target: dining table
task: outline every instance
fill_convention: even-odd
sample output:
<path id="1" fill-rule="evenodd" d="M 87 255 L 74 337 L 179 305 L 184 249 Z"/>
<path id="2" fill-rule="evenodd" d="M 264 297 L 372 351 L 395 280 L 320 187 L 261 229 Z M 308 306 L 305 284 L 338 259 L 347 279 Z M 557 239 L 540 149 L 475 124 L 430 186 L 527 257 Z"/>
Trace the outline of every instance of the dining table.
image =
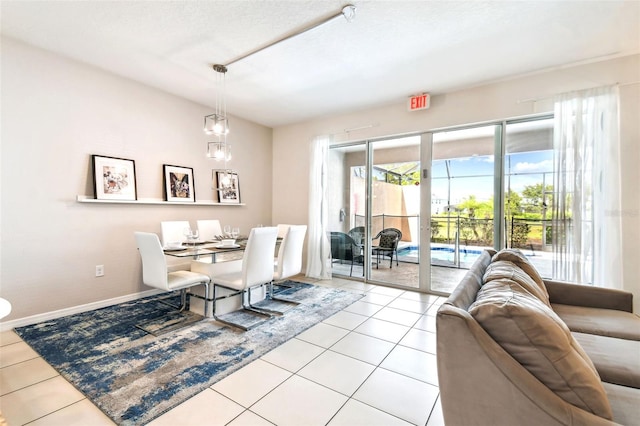
<path id="1" fill-rule="evenodd" d="M 163 250 L 166 255 L 179 258 L 187 258 L 189 257 L 197 259 L 203 256 L 211 256 L 211 262 L 216 264 L 219 254 L 244 251 L 245 250 L 248 239 L 247 237 L 237 237 L 235 245 L 224 246 L 220 240 L 204 241 L 197 240 L 185 242 L 177 247 L 164 247 Z"/>
<path id="2" fill-rule="evenodd" d="M 248 237 L 239 236 L 241 237 L 236 238 L 236 244 L 229 246 L 223 246 L 221 240 L 203 241 L 197 240 L 182 243 L 180 247 L 171 248 L 163 247 L 164 255 L 180 258 L 186 258 L 190 257 L 194 259 L 198 259 L 203 256 L 210 256 L 212 264 L 218 262 L 218 255 L 244 251 L 248 241 Z M 278 246 L 282 240 L 282 238 L 278 238 L 275 245 Z"/>

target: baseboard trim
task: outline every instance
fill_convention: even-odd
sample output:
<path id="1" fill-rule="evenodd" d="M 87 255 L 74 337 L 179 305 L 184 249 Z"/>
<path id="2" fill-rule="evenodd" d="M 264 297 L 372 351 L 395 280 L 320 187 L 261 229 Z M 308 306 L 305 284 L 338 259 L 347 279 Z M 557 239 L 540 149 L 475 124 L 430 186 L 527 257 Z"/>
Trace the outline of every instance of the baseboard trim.
<path id="1" fill-rule="evenodd" d="M 0 322 L 0 332 L 11 330 L 15 328 L 29 325 L 62 317 L 70 315 L 89 311 L 113 305 L 130 301 L 157 294 L 163 293 L 163 290 L 154 289 L 141 292 L 90 303 L 30 316 L 4 322 Z"/>

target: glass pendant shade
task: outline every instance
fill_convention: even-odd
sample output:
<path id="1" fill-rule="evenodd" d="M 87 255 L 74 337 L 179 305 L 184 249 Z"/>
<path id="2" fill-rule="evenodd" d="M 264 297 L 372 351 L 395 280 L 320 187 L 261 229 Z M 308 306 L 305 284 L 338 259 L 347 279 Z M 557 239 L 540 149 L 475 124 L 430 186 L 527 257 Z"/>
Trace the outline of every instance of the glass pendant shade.
<path id="1" fill-rule="evenodd" d="M 204 129 L 205 133 L 210 134 L 221 136 L 229 133 L 228 119 L 222 114 L 215 113 L 210 115 L 205 116 L 204 121 Z"/>
<path id="2" fill-rule="evenodd" d="M 218 161 L 229 161 L 231 158 L 231 153 L 230 146 L 224 142 L 208 142 L 207 157 L 214 159 Z"/>
<path id="3" fill-rule="evenodd" d="M 229 172 L 227 171 L 222 175 L 221 182 L 221 187 L 226 188 L 230 187 L 231 185 L 231 176 Z"/>

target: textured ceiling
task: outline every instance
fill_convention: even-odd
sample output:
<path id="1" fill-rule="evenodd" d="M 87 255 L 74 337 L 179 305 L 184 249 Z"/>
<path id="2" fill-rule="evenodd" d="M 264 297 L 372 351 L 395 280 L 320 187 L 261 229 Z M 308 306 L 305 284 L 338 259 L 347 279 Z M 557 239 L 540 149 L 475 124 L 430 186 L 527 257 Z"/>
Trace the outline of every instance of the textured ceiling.
<path id="1" fill-rule="evenodd" d="M 436 94 L 552 67 L 640 52 L 640 1 L 635 1 L 379 1 L 364 0 L 350 2 L 357 7 L 357 17 L 351 24 L 341 17 L 302 35 L 272 47 L 230 66 L 227 75 L 227 105 L 230 113 L 272 127 L 336 113 L 401 102 L 410 94 L 426 91 Z M 215 74 L 209 64 L 226 62 L 340 11 L 349 2 L 292 0 L 284 1 L 3 1 L 1 5 L 1 30 L 3 35 L 67 56 L 212 107 L 215 100 Z"/>

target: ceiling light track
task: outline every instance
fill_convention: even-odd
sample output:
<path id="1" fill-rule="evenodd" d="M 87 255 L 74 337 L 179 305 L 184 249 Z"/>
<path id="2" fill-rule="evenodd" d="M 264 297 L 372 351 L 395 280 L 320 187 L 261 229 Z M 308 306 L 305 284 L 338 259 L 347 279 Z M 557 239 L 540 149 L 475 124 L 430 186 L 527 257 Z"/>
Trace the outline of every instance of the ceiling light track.
<path id="1" fill-rule="evenodd" d="M 224 65 L 214 65 L 214 67 L 221 67 L 225 69 L 221 72 L 226 72 L 226 67 L 266 49 L 314 29 L 331 21 L 343 15 L 347 22 L 351 22 L 355 19 L 356 13 L 356 7 L 350 4 L 343 7 L 341 11 L 308 26 L 297 30 L 283 37 L 268 44 L 255 49 L 243 55 L 236 58 Z"/>

